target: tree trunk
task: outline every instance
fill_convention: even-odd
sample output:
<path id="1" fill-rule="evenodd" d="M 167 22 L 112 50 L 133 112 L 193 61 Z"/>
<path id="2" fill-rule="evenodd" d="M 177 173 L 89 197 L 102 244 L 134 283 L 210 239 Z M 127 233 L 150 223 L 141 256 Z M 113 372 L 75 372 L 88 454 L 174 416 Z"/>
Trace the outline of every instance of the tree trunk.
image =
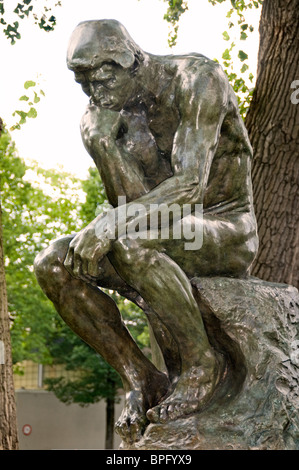
<path id="1" fill-rule="evenodd" d="M 17 429 L 16 410 L 14 388 L 12 366 L 9 321 L 7 305 L 6 284 L 5 280 L 4 261 L 2 235 L 1 200 L 0 203 L 0 450 L 18 450 L 18 436 Z"/>
<path id="2" fill-rule="evenodd" d="M 287 283 L 299 287 L 299 249 L 299 155 L 299 104 L 292 103 L 291 96 L 294 91 L 291 87 L 292 82 L 299 79 L 299 7 L 298 0 L 264 0 L 260 23 L 260 42 L 256 88 L 246 120 L 246 125 L 253 148 L 254 154 L 252 173 L 254 200 L 260 239 L 260 249 L 251 274 L 267 281 Z"/>
<path id="3" fill-rule="evenodd" d="M 114 448 L 114 435 L 115 413 L 115 402 L 114 398 L 107 398 L 106 401 L 106 428 L 105 445 L 105 449 L 110 449 L 110 450 Z"/>

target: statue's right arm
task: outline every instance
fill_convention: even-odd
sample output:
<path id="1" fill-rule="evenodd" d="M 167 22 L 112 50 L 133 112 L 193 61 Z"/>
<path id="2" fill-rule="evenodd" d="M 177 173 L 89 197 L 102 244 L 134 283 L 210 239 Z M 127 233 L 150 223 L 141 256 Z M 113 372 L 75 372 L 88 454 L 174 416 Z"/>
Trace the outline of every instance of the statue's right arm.
<path id="1" fill-rule="evenodd" d="M 113 206 L 117 205 L 119 196 L 126 196 L 127 201 L 131 201 L 147 193 L 150 189 L 146 180 L 142 166 L 132 155 L 124 149 L 120 149 L 116 142 L 120 132 L 124 132 L 126 127 L 126 123 L 120 113 L 107 109 L 101 109 L 93 105 L 87 108 L 86 112 L 81 121 L 81 134 L 83 142 L 88 152 L 93 159 L 98 169 L 106 191 L 109 201 Z"/>

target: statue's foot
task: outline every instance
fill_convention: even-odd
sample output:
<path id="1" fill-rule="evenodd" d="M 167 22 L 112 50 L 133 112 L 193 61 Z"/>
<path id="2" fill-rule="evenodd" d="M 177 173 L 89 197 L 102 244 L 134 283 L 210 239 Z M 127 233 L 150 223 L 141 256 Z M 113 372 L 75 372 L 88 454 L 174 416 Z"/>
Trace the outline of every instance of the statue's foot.
<path id="1" fill-rule="evenodd" d="M 149 410 L 146 415 L 150 422 L 155 423 L 164 423 L 184 417 L 200 411 L 208 404 L 213 396 L 218 385 L 224 373 L 224 366 L 221 359 L 215 359 L 211 365 L 205 367 L 201 366 L 193 366 L 181 375 L 172 394 L 159 404 Z"/>
<path id="2" fill-rule="evenodd" d="M 137 441 L 141 438 L 145 428 L 148 421 L 146 415 L 146 411 L 144 405 L 144 397 L 142 393 L 138 391 L 131 391 L 126 394 L 124 408 L 119 419 L 118 420 L 115 425 L 115 430 L 120 436 L 123 440 L 132 443 Z"/>
<path id="3" fill-rule="evenodd" d="M 133 443 L 141 439 L 145 429 L 149 422 L 146 416 L 146 412 L 149 408 L 151 406 L 158 404 L 169 391 L 170 384 L 166 375 L 162 373 L 158 373 L 155 382 L 154 377 L 151 384 L 144 392 L 136 390 L 128 392 L 125 397 L 125 405 L 120 417 L 115 425 L 115 430 L 125 442 Z"/>

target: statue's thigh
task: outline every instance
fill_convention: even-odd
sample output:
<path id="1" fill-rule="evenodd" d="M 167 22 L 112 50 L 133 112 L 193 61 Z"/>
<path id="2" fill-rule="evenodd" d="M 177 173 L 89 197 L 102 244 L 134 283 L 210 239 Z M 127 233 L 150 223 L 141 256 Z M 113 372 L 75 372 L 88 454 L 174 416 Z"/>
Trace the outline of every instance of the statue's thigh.
<path id="1" fill-rule="evenodd" d="M 141 299 L 139 294 L 130 286 L 124 281 L 118 273 L 111 262 L 109 254 L 100 261 L 99 266 L 99 276 L 97 280 L 97 285 L 101 288 L 103 288 L 116 291 L 122 296 L 133 302 L 138 303 Z"/>
<path id="2" fill-rule="evenodd" d="M 188 277 L 217 275 L 240 276 L 245 274 L 254 258 L 256 251 L 256 235 L 247 219 L 247 215 L 233 216 L 229 218 L 205 214 L 203 218 L 193 219 L 191 224 L 181 225 L 181 233 L 178 226 L 170 228 L 168 237 L 165 231 L 157 237 L 153 239 L 138 239 L 140 249 L 151 249 L 167 255 L 181 267 Z"/>

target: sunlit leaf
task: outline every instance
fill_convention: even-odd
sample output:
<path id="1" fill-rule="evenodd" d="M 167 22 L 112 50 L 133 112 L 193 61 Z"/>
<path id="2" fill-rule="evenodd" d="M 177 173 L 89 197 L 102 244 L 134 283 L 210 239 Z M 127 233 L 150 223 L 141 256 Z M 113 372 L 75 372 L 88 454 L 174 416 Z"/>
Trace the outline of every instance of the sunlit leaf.
<path id="1" fill-rule="evenodd" d="M 27 89 L 31 87 L 32 87 L 36 86 L 36 82 L 29 80 L 30 81 L 26 81 L 24 84 L 24 88 Z"/>

